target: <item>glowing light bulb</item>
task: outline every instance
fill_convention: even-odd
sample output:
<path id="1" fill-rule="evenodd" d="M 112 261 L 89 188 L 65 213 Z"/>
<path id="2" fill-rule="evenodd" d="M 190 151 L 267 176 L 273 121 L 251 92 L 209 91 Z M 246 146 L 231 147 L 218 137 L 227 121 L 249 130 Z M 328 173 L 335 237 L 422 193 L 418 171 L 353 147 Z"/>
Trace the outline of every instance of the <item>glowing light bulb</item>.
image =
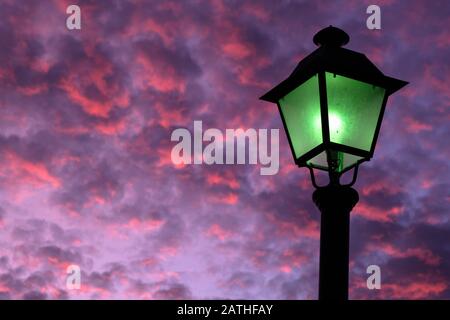
<path id="1" fill-rule="evenodd" d="M 341 133 L 342 127 L 342 123 L 341 118 L 334 114 L 329 114 L 329 122 L 330 132 L 334 134 L 339 134 L 340 131 Z"/>

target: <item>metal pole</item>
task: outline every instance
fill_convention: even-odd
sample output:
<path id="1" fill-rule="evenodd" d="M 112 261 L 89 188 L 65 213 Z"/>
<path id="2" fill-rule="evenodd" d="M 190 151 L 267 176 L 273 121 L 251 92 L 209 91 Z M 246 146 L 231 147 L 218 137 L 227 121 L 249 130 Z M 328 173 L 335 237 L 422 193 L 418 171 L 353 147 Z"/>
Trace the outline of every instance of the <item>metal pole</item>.
<path id="1" fill-rule="evenodd" d="M 355 206 L 359 199 L 357 191 L 349 186 L 335 185 L 330 185 L 315 190 L 313 194 L 313 201 L 321 212 L 320 254 L 319 287 L 319 300 L 328 300 L 339 301 L 348 300 L 349 247 L 349 237 L 350 215 L 351 210 Z"/>

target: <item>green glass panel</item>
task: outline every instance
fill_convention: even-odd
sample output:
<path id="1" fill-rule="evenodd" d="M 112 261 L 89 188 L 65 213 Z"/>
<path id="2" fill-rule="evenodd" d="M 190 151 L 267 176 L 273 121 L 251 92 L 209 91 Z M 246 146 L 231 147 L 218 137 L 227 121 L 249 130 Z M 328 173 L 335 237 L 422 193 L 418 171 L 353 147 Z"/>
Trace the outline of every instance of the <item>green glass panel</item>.
<path id="1" fill-rule="evenodd" d="M 357 156 L 347 153 L 334 151 L 335 157 L 338 161 L 338 168 L 337 172 L 341 172 L 353 165 L 358 161 L 362 159 L 362 157 Z M 328 170 L 328 165 L 326 151 L 322 152 L 307 162 L 308 165 L 324 170 Z"/>
<path id="2" fill-rule="evenodd" d="M 320 100 L 319 93 L 318 76 L 315 75 L 301 85 L 279 100 L 281 109 L 293 147 L 296 158 L 298 158 L 315 147 L 322 143 L 322 130 L 320 112 Z"/>
<path id="3" fill-rule="evenodd" d="M 326 80 L 328 107 L 328 113 L 330 136 L 330 141 L 360 149 L 370 151 L 382 105 L 385 89 L 366 83 L 330 73 L 326 73 Z"/>

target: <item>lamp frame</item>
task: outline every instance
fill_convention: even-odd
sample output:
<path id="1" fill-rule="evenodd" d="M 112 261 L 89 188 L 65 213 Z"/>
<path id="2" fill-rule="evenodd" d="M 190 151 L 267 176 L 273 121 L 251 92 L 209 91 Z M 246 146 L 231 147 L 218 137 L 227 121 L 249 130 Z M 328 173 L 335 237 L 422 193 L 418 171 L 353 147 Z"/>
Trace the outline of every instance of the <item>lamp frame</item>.
<path id="1" fill-rule="evenodd" d="M 345 152 L 362 158 L 340 171 L 339 175 L 357 166 L 363 162 L 368 161 L 373 157 L 389 95 L 404 87 L 408 82 L 390 77 L 383 74 L 364 54 L 340 47 L 347 42 L 340 42 L 321 43 L 314 41 L 321 46 L 299 62 L 297 66 L 288 78 L 283 81 L 261 97 L 261 100 L 272 102 L 277 104 L 295 163 L 300 167 L 311 167 L 322 170 L 330 171 L 332 169 L 306 163 L 311 159 L 322 152 L 331 150 Z M 385 89 L 385 93 L 383 98 L 374 133 L 369 151 L 330 141 L 326 79 L 326 72 L 341 76 Z M 279 100 L 316 75 L 318 79 L 322 134 L 322 143 L 299 157 L 296 157 L 291 137 L 281 108 Z"/>
<path id="2" fill-rule="evenodd" d="M 357 166 L 363 162 L 368 161 L 372 158 L 374 153 L 376 144 L 381 126 L 388 97 L 387 89 L 383 98 L 374 133 L 370 149 L 369 151 L 330 141 L 328 110 L 328 103 L 326 81 L 325 73 L 330 71 L 321 71 L 317 73 L 319 85 L 320 106 L 322 135 L 322 143 L 315 147 L 298 158 L 296 157 L 292 141 L 288 129 L 279 101 L 277 101 L 277 105 L 288 140 L 293 157 L 298 167 L 310 167 L 322 170 L 326 170 L 321 167 L 306 162 L 324 151 L 333 150 L 348 153 L 363 158 L 341 171 L 340 172 L 341 174 Z M 353 80 L 362 81 L 359 79 L 346 77 Z M 307 79 L 297 86 L 301 85 L 308 80 Z"/>

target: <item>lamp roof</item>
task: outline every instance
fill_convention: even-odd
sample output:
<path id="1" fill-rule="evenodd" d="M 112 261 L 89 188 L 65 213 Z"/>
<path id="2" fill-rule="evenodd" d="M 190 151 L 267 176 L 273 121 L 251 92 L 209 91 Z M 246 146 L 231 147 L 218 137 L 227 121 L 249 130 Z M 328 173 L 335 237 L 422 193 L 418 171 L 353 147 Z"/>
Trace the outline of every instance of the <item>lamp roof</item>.
<path id="1" fill-rule="evenodd" d="M 271 102 L 277 103 L 280 99 L 317 73 L 323 71 L 337 74 L 368 83 L 385 88 L 389 95 L 400 89 L 407 84 L 407 82 L 384 75 L 364 54 L 341 47 L 347 43 L 349 39 L 348 35 L 340 29 L 330 26 L 318 32 L 314 37 L 314 42 L 320 47 L 300 61 L 289 77 L 263 95 L 260 99 Z"/>

